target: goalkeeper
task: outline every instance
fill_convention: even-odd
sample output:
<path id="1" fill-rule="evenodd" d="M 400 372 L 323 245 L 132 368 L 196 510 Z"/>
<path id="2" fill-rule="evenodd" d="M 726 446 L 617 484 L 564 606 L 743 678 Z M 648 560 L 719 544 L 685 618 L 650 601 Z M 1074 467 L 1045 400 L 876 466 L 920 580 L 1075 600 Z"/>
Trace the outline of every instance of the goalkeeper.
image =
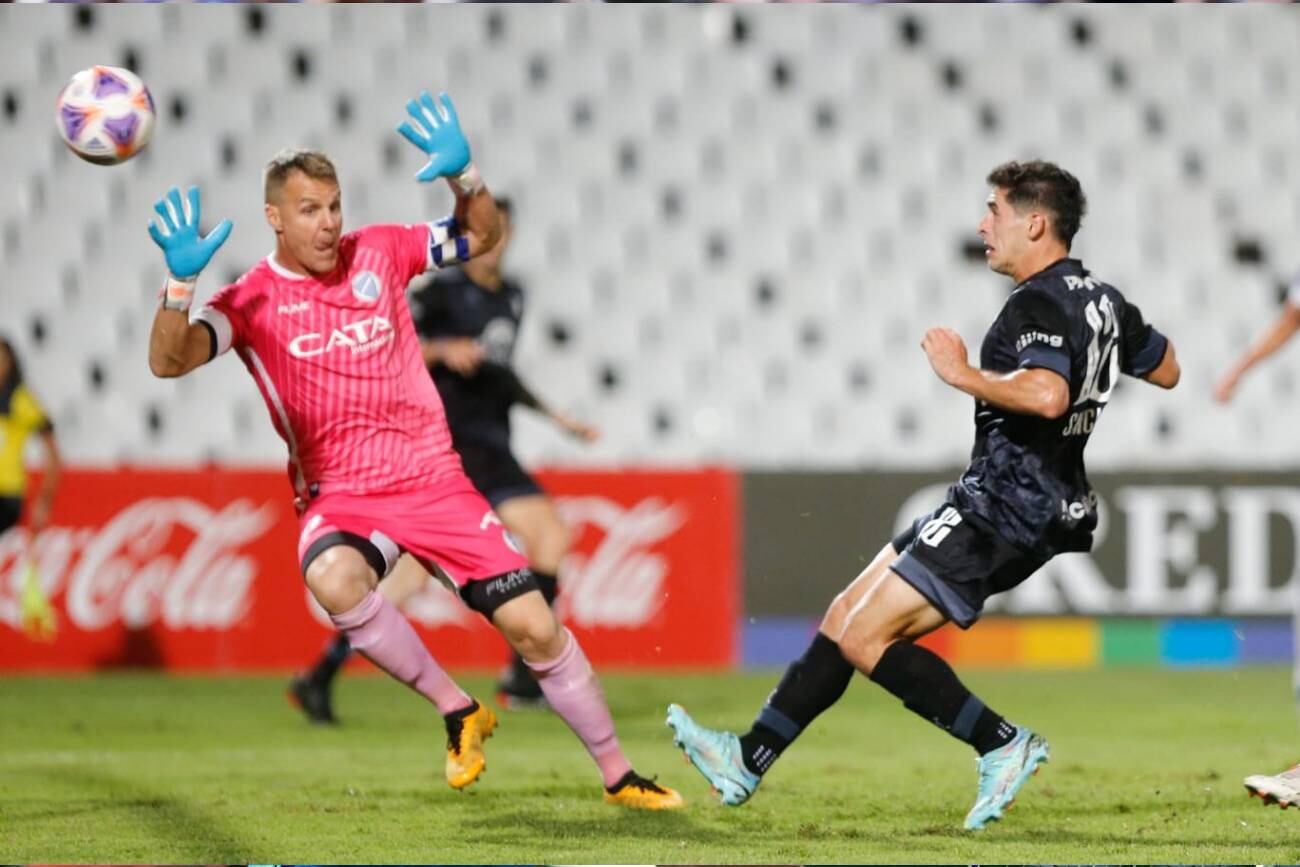
<path id="1" fill-rule="evenodd" d="M 417 180 L 448 179 L 456 198 L 454 215 L 429 224 L 368 226 L 343 232 L 341 193 L 334 164 L 320 151 L 284 150 L 269 163 L 264 178 L 265 215 L 277 239 L 271 254 L 189 316 L 196 279 L 232 230 L 228 220 L 201 236 L 199 191 L 191 187 L 187 205 L 176 187 L 154 206 L 159 218 L 149 232 L 165 254 L 169 275 L 150 335 L 149 368 L 158 377 L 180 377 L 233 349 L 253 378 L 288 452 L 287 476 L 305 508 L 299 518 L 298 559 L 307 587 L 354 649 L 436 706 L 447 729 L 447 783 L 458 790 L 474 782 L 485 769 L 484 741 L 496 726 L 495 713 L 462 690 L 431 656 L 408 621 L 376 588 L 404 552 L 455 586 L 463 601 L 499 629 L 535 673 L 550 705 L 581 741 L 599 769 L 606 802 L 642 810 L 681 807 L 681 796 L 636 773 L 621 749 L 599 682 L 576 638 L 553 617 L 524 558 L 512 548 L 486 500 L 471 486 L 453 449 L 442 403 L 425 367 L 403 290 L 415 275 L 477 257 L 493 247 L 501 236 L 497 208 L 470 158 L 470 151 L 450 99 L 423 94 L 406 105 L 411 118 L 398 130 L 429 159 Z"/>

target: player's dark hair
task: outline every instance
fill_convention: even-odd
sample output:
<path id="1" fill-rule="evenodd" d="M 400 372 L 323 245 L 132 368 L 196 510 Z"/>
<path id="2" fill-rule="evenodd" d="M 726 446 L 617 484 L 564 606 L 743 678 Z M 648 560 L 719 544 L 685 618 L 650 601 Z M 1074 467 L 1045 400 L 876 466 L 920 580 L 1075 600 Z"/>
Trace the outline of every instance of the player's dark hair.
<path id="1" fill-rule="evenodd" d="M 513 204 L 511 198 L 504 196 L 494 196 L 494 201 L 499 212 L 509 218 L 513 216 Z"/>
<path id="2" fill-rule="evenodd" d="M 1024 162 L 1011 161 L 998 166 L 987 176 L 989 185 L 1005 190 L 1006 201 L 1019 211 L 1026 207 L 1041 208 L 1051 214 L 1054 234 L 1069 248 L 1086 212 L 1087 204 L 1086 197 L 1077 178 L 1053 163 L 1037 160 Z"/>
<path id="3" fill-rule="evenodd" d="M 277 196 L 292 173 L 298 171 L 313 179 L 331 181 L 338 184 L 337 172 L 331 160 L 323 152 L 298 148 L 291 148 L 280 151 L 268 162 L 264 170 L 264 198 L 269 204 Z"/>
<path id="4" fill-rule="evenodd" d="M 9 363 L 9 373 L 4 379 L 0 379 L 0 394 L 11 391 L 23 382 L 23 376 L 21 364 L 17 354 L 7 337 L 0 335 L 0 351 L 6 355 Z"/>

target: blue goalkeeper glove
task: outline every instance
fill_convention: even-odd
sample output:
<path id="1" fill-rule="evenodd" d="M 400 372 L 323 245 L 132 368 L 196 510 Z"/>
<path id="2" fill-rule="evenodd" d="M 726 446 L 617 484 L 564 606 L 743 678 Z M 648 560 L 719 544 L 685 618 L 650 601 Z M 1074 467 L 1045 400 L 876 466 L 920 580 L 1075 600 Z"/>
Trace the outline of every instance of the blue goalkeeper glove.
<path id="1" fill-rule="evenodd" d="M 200 195 L 197 186 L 188 189 L 188 212 L 183 205 L 180 191 L 173 186 L 164 198 L 157 201 L 154 206 L 161 223 L 151 220 L 148 227 L 151 238 L 164 252 L 170 277 L 163 293 L 163 306 L 169 309 L 187 310 L 192 302 L 194 286 L 198 276 L 230 234 L 234 224 L 228 219 L 224 220 L 205 237 L 199 235 L 200 214 Z"/>
<path id="2" fill-rule="evenodd" d="M 450 97 L 444 92 L 439 95 L 440 107 L 426 90 L 418 98 L 408 101 L 407 109 L 412 119 L 402 123 L 396 130 L 429 157 L 429 161 L 416 175 L 417 180 L 425 183 L 444 176 L 462 193 L 471 194 L 481 187 L 477 171 L 472 164 L 469 145 L 460 127 L 458 116 Z"/>

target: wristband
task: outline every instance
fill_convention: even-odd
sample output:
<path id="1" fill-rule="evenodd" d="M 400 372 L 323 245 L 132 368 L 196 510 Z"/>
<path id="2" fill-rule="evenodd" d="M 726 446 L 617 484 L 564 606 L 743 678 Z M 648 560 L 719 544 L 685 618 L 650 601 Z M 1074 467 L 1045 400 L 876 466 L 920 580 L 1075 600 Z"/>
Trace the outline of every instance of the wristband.
<path id="1" fill-rule="evenodd" d="M 169 274 L 160 292 L 160 296 L 163 308 L 185 312 L 189 310 L 193 301 L 197 275 L 187 280 L 180 279 Z"/>
<path id="2" fill-rule="evenodd" d="M 452 187 L 458 194 L 468 196 L 473 195 L 482 190 L 484 186 L 481 176 L 476 166 L 471 162 L 461 173 L 448 179 Z"/>

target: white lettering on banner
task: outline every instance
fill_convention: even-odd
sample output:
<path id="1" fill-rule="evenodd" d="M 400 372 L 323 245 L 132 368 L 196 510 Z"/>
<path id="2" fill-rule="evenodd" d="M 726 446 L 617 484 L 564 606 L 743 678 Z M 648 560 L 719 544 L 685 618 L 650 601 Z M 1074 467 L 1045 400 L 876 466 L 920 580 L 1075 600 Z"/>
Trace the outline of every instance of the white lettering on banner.
<path id="1" fill-rule="evenodd" d="M 577 537 L 585 524 L 604 534 L 589 556 L 572 552 L 566 560 L 562 572 L 562 590 L 557 605 L 559 616 L 577 625 L 625 628 L 642 626 L 650 622 L 662 605 L 669 564 L 664 556 L 647 549 L 674 534 L 687 520 L 687 509 L 657 497 L 649 497 L 627 508 L 603 496 L 559 498 L 557 504 L 563 518 Z M 698 580 L 717 580 L 717 576 L 701 575 Z"/>
<path id="2" fill-rule="evenodd" d="M 1287 579 L 1287 586 L 1270 587 L 1269 553 L 1273 549 L 1270 543 L 1269 518 L 1273 515 L 1283 516 L 1294 530 L 1300 527 L 1300 490 L 1287 487 L 1232 487 L 1223 489 L 1221 498 L 1229 517 L 1229 540 L 1228 587 L 1223 603 L 1224 611 L 1232 613 L 1286 612 L 1291 606 L 1291 589 L 1300 579 L 1300 558 L 1293 558 L 1292 570 Z"/>
<path id="3" fill-rule="evenodd" d="M 274 525 L 275 507 L 269 503 L 258 507 L 248 499 L 236 499 L 218 510 L 186 497 L 142 499 L 121 511 L 98 529 L 51 527 L 42 534 L 33 551 L 44 590 L 51 596 L 62 591 L 68 620 L 78 628 L 89 631 L 105 628 L 117 622 L 133 630 L 160 621 L 170 629 L 225 629 L 239 621 L 251 606 L 251 588 L 258 571 L 253 558 L 236 553 L 238 548 L 264 535 Z M 19 596 L 27 541 L 23 538 L 0 545 L 0 572 L 9 571 L 9 593 L 0 598 L 0 620 L 15 626 L 20 623 Z M 179 559 L 163 550 L 179 531 L 194 534 Z M 74 568 L 70 566 L 75 551 L 81 552 Z"/>
<path id="4" fill-rule="evenodd" d="M 1132 613 L 1199 613 L 1212 610 L 1218 587 L 1218 579 L 1212 568 L 1200 563 L 1197 536 L 1213 527 L 1218 519 L 1213 490 L 1207 487 L 1135 487 L 1119 488 L 1115 498 L 1127 516 L 1128 549 L 1127 554 L 1127 612 Z M 1186 575 L 1185 587 L 1177 591 L 1170 585 L 1169 566 Z"/>

